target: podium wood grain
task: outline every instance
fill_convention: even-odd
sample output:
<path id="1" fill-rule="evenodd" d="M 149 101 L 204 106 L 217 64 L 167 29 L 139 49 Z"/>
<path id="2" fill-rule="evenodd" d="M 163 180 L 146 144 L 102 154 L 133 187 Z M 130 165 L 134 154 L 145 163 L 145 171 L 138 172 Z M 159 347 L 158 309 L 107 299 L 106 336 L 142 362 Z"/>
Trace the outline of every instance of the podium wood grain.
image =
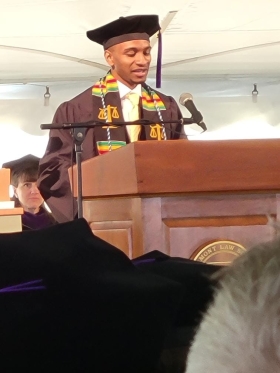
<path id="1" fill-rule="evenodd" d="M 179 140 L 173 141 L 149 141 L 133 143 L 107 154 L 82 162 L 83 184 L 83 198 L 84 216 L 91 226 L 94 233 L 122 250 L 132 258 L 152 250 L 160 250 L 173 256 L 190 257 L 195 250 L 206 242 L 221 239 L 234 240 L 247 247 L 274 237 L 275 233 L 271 227 L 267 225 L 267 214 L 277 218 L 279 214 L 280 175 L 278 168 L 280 161 L 280 139 L 264 139 L 260 140 L 194 141 Z M 73 168 L 74 180 L 76 180 L 76 167 Z M 76 182 L 72 188 L 76 196 Z"/>

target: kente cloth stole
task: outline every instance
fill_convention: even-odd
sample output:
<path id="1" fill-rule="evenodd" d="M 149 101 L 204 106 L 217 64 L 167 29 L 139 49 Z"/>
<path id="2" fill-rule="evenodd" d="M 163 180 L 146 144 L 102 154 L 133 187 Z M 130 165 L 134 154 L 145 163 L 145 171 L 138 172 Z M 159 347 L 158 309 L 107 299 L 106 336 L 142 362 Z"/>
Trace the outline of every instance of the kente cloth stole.
<path id="1" fill-rule="evenodd" d="M 93 96 L 102 97 L 102 92 L 104 96 L 104 99 L 106 95 L 111 92 L 118 92 L 118 87 L 117 80 L 109 73 L 108 73 L 103 80 L 96 82 L 92 88 L 92 94 Z M 166 108 L 163 102 L 160 98 L 156 93 L 153 93 L 153 94 L 152 98 L 142 85 L 142 106 L 144 110 L 151 111 L 157 111 L 155 104 L 155 101 L 159 110 L 166 110 Z"/>
<path id="2" fill-rule="evenodd" d="M 106 122 L 123 121 L 123 118 L 118 88 L 117 80 L 109 73 L 102 79 L 101 79 L 94 84 L 92 88 L 92 93 L 94 101 L 93 109 L 94 111 L 93 116 L 98 120 Z M 102 154 L 120 147 L 126 145 L 126 132 L 125 127 L 118 127 L 111 125 L 112 126 L 97 127 L 95 132 L 98 132 L 97 141 L 96 143 L 99 154 Z M 164 103 L 158 95 L 154 91 L 150 96 L 148 91 L 142 86 L 142 106 L 144 119 L 154 120 L 155 116 L 159 119 L 161 115 L 160 112 L 166 110 Z M 150 128 L 145 127 L 147 138 L 158 140 L 164 139 L 162 132 L 162 125 L 156 124 Z"/>

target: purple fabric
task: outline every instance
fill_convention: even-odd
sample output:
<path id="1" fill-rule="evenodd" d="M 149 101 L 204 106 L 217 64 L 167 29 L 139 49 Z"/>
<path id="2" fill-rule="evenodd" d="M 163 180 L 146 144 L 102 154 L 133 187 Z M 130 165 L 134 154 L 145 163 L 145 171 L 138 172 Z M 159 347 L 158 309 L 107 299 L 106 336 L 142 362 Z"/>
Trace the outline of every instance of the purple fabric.
<path id="1" fill-rule="evenodd" d="M 138 259 L 133 259 L 132 261 L 135 266 L 140 265 L 145 263 L 149 263 L 154 262 L 157 260 L 153 258 L 149 259 L 142 259 L 136 260 Z"/>
<path id="2" fill-rule="evenodd" d="M 53 225 L 53 224 L 48 214 L 44 209 L 40 209 L 40 210 L 37 214 L 33 214 L 25 211 L 23 215 L 22 216 L 22 223 L 24 228 L 27 228 L 33 230 L 44 228 Z"/>
<path id="3" fill-rule="evenodd" d="M 158 36 L 158 50 L 157 61 L 156 78 L 156 88 L 161 88 L 161 76 L 162 58 L 162 38 L 161 31 L 159 31 Z"/>
<path id="4" fill-rule="evenodd" d="M 46 288 L 42 283 L 43 280 L 41 279 L 39 280 L 35 280 L 26 282 L 11 286 L 0 289 L 0 293 L 19 292 L 28 291 L 41 290 L 45 290 Z"/>
<path id="5" fill-rule="evenodd" d="M 19 288 L 12 289 L 6 288 L 0 289 L 0 293 L 4 293 L 19 292 L 35 291 L 38 290 L 44 290 L 47 288 L 44 286 L 38 286 L 36 287 Z"/>

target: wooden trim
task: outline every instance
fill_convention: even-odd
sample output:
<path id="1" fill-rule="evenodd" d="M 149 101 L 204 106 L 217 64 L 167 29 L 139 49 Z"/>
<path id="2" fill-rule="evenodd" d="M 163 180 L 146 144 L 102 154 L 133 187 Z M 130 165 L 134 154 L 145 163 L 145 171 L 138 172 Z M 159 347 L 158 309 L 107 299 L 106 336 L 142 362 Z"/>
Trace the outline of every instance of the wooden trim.
<path id="1" fill-rule="evenodd" d="M 280 162 L 280 139 L 254 139 L 250 140 L 190 141 L 183 140 L 151 141 L 140 141 L 129 144 L 114 151 L 82 162 L 83 186 L 83 197 L 120 196 L 127 195 L 166 195 L 166 193 L 238 192 L 280 191 L 280 174 L 276 172 Z M 73 190 L 76 197 L 76 166 L 73 167 L 74 181 Z"/>
<path id="2" fill-rule="evenodd" d="M 9 193 L 10 177 L 10 169 L 6 168 L 0 168 L 0 201 L 9 201 L 10 199 Z"/>
<path id="3" fill-rule="evenodd" d="M 18 208 L 6 209 L 0 209 L 0 216 L 19 215 L 22 215 L 23 213 L 23 208 L 19 207 Z"/>
<path id="4" fill-rule="evenodd" d="M 222 217 L 186 218 L 174 218 L 170 219 L 170 218 L 163 219 L 163 223 L 167 226 L 171 228 L 196 227 L 206 227 L 213 226 L 211 227 L 228 226 L 240 226 L 263 225 L 267 225 L 268 220 L 266 215 L 249 215 L 247 216 L 228 216 Z M 277 217 L 274 213 L 273 215 L 269 215 L 273 218 Z"/>
<path id="5" fill-rule="evenodd" d="M 132 226 L 132 222 L 131 220 L 129 221 L 99 221 L 101 222 L 95 221 L 89 221 L 90 226 L 92 230 L 96 230 L 119 229 L 124 229 L 131 228 Z"/>

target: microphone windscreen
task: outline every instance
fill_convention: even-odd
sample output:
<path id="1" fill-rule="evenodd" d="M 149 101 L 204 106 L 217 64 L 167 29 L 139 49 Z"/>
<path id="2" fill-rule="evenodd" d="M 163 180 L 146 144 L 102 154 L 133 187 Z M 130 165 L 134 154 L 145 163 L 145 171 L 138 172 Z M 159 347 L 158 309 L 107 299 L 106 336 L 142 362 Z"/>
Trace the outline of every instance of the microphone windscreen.
<path id="1" fill-rule="evenodd" d="M 179 99 L 180 104 L 183 105 L 184 105 L 185 101 L 188 100 L 193 100 L 193 96 L 189 93 L 182 93 Z"/>

